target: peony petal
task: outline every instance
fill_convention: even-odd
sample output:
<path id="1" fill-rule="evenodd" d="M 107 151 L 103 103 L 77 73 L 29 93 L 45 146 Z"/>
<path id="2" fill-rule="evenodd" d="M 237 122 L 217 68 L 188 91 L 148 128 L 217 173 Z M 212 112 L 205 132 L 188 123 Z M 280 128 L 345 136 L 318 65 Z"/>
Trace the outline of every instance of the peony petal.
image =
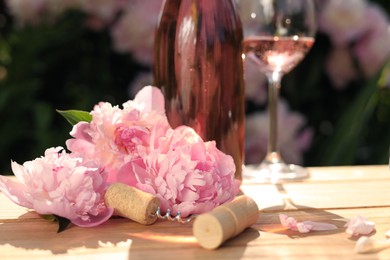
<path id="1" fill-rule="evenodd" d="M 25 167 L 13 161 L 11 161 L 11 166 L 12 172 L 13 172 L 15 176 L 20 182 L 25 183 L 25 174 L 28 175 L 25 172 Z M 29 163 L 31 163 L 30 161 Z"/>
<path id="2" fill-rule="evenodd" d="M 99 225 L 107 221 L 113 215 L 114 211 L 114 209 L 112 208 L 107 208 L 102 212 L 100 212 L 97 216 L 93 216 L 89 215 L 89 219 L 87 220 L 82 220 L 81 218 L 73 219 L 70 221 L 74 224 L 80 227 L 94 227 Z"/>
<path id="3" fill-rule="evenodd" d="M 150 112 L 154 110 L 155 111 L 161 114 L 164 114 L 165 112 L 164 98 L 162 93 L 161 90 L 156 87 L 150 86 L 146 86 L 138 92 L 135 97 L 134 101 L 141 104 L 141 103 L 145 104 L 145 110 L 142 112 Z"/>
<path id="4" fill-rule="evenodd" d="M 319 222 L 309 221 L 298 222 L 292 217 L 287 217 L 289 216 L 283 214 L 279 214 L 279 218 L 281 223 L 284 227 L 288 228 L 293 231 L 297 231 L 301 233 L 307 233 L 311 231 L 322 231 L 338 229 L 336 228 L 338 227 L 332 224 Z"/>
<path id="5" fill-rule="evenodd" d="M 133 162 L 124 164 L 117 172 L 110 176 L 109 175 L 108 181 L 111 182 L 120 182 L 126 184 L 130 186 L 134 186 L 137 182 L 134 169 L 138 169 L 137 173 L 139 172 L 143 172 L 144 170 L 143 168 L 138 166 L 138 165 L 134 160 Z"/>
<path id="6" fill-rule="evenodd" d="M 388 231 L 387 230 L 385 234 L 386 238 L 390 238 L 390 230 L 389 230 Z"/>
<path id="7" fill-rule="evenodd" d="M 303 222 L 301 223 L 297 223 L 297 231 L 301 233 L 307 233 L 311 231 L 313 227 L 313 226 L 309 224 L 304 224 Z"/>
<path id="8" fill-rule="evenodd" d="M 361 216 L 356 216 L 346 223 L 345 227 L 347 227 L 346 232 L 347 233 L 353 236 L 364 235 L 365 235 L 369 234 L 375 230 L 375 223 L 373 222 L 368 221 L 368 220 Z"/>
<path id="9" fill-rule="evenodd" d="M 316 231 L 320 231 L 333 230 L 337 229 L 337 226 L 333 225 L 334 224 L 320 222 L 308 221 L 304 221 L 303 224 L 311 226 L 311 230 Z"/>
<path id="10" fill-rule="evenodd" d="M 297 221 L 295 219 L 284 214 L 279 214 L 279 218 L 282 225 L 285 227 L 294 231 L 297 231 Z"/>
<path id="11" fill-rule="evenodd" d="M 71 131 L 70 134 L 73 137 L 78 139 L 82 139 L 89 142 L 92 142 L 92 139 L 90 135 L 88 134 L 87 133 L 90 127 L 90 124 L 87 122 L 81 121 L 73 126 Z"/>
<path id="12" fill-rule="evenodd" d="M 198 200 L 200 196 L 199 195 L 198 193 L 187 188 L 185 188 L 181 193 L 182 197 L 182 201 L 188 201 L 190 202 Z"/>
<path id="13" fill-rule="evenodd" d="M 4 193 L 10 200 L 19 205 L 23 207 L 29 208 L 33 208 L 33 205 L 30 199 L 26 194 L 27 194 L 27 187 L 23 184 L 12 180 L 4 176 L 0 176 L 0 191 Z"/>

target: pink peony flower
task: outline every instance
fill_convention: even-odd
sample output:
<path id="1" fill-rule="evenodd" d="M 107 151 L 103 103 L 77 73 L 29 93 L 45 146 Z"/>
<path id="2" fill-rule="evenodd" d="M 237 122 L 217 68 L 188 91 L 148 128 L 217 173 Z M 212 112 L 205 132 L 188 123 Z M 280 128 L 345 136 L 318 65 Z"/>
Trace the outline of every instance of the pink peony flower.
<path id="1" fill-rule="evenodd" d="M 105 207 L 103 194 L 106 188 L 106 173 L 92 162 L 84 160 L 66 153 L 61 147 L 46 149 L 45 156 L 34 160 L 26 162 L 22 166 L 12 161 L 12 169 L 18 181 L 13 180 L 4 176 L 0 176 L 0 190 L 15 203 L 21 206 L 33 209 L 40 214 L 54 214 L 69 219 L 73 224 L 84 227 L 90 227 L 98 225 L 106 221 L 111 217 L 113 210 Z"/>
<path id="2" fill-rule="evenodd" d="M 101 103 L 93 109 L 91 123 L 81 122 L 74 126 L 71 134 L 74 138 L 67 141 L 68 148 L 78 156 L 85 156 L 105 168 L 109 173 L 108 182 L 121 182 L 156 195 L 160 198 L 163 210 L 171 209 L 175 215 L 179 210 L 183 216 L 205 212 L 233 198 L 236 186 L 234 179 L 235 166 L 232 157 L 224 154 L 216 148 L 215 142 L 204 142 L 191 127 L 182 126 L 174 130 L 170 126 L 165 115 L 164 100 L 161 90 L 150 86 L 142 89 L 134 99 L 123 104 L 123 109 L 113 107 L 108 103 Z"/>
<path id="3" fill-rule="evenodd" d="M 170 209 L 173 215 L 180 211 L 182 216 L 185 217 L 191 214 L 198 214 L 206 212 L 223 203 L 233 199 L 235 186 L 234 178 L 235 166 L 232 157 L 224 154 L 216 148 L 215 142 L 204 142 L 195 132 L 192 128 L 185 126 L 181 126 L 174 130 L 170 129 L 164 137 L 160 137 L 154 142 L 155 146 L 146 157 L 133 161 L 122 169 L 118 177 L 120 181 L 149 193 L 154 194 L 160 199 L 162 211 Z"/>
<path id="4" fill-rule="evenodd" d="M 152 134 L 156 141 L 159 136 L 164 136 L 166 131 L 171 128 L 164 113 L 164 99 L 160 90 L 154 87 L 148 87 L 144 88 L 138 93 L 133 101 L 129 101 L 123 104 L 123 110 L 108 103 L 101 103 L 95 107 L 91 113 L 93 118 L 90 123 L 80 122 L 73 127 L 71 134 L 74 138 L 66 141 L 68 149 L 79 156 L 83 156 L 106 168 L 109 174 L 108 181 L 112 182 L 116 181 L 116 175 L 119 169 L 126 163 L 147 155 L 149 151 L 155 144 L 150 142 Z"/>

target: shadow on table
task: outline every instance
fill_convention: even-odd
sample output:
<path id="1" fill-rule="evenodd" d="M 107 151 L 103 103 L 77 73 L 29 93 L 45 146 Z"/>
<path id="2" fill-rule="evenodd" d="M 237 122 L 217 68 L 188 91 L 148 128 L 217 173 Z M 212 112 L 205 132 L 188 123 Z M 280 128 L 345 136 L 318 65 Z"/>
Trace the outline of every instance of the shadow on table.
<path id="1" fill-rule="evenodd" d="M 46 256 L 72 253 L 80 251 L 80 255 L 92 248 L 89 253 L 95 254 L 111 252 L 116 255 L 124 256 L 133 259 L 148 259 L 171 255 L 173 259 L 196 259 L 201 255 L 207 258 L 225 258 L 227 253 L 230 259 L 240 259 L 245 252 L 247 243 L 257 238 L 260 234 L 256 229 L 247 229 L 238 236 L 227 241 L 219 248 L 215 250 L 202 249 L 192 234 L 192 224 L 182 224 L 159 220 L 156 224 L 145 226 L 123 218 L 113 218 L 99 226 L 91 228 L 82 228 L 72 225 L 62 232 L 57 234 L 57 223 L 43 219 L 36 213 L 32 211 L 22 215 L 18 219 L 0 224 L 0 245 L 8 245 L 26 250 L 42 251 L 38 255 Z"/>
<path id="2" fill-rule="evenodd" d="M 281 196 L 283 199 L 283 203 L 282 207 L 287 208 L 294 208 L 297 210 L 287 210 L 285 211 L 281 210 L 281 204 L 274 207 L 269 207 L 262 210 L 266 213 L 260 213 L 265 216 L 260 217 L 259 227 L 261 231 L 274 233 L 286 235 L 292 238 L 298 238 L 310 236 L 317 236 L 326 235 L 345 232 L 345 228 L 344 226 L 348 221 L 343 217 L 325 210 L 296 204 L 289 196 Z M 307 233 L 300 233 L 296 231 L 292 231 L 282 226 L 279 219 L 279 212 L 294 218 L 299 222 L 304 221 L 308 221 L 323 222 L 336 225 L 338 229 L 323 231 L 314 231 Z M 283 184 L 274 184 L 280 194 L 285 195 L 288 193 L 284 188 Z"/>
<path id="3" fill-rule="evenodd" d="M 42 256 L 54 254 L 67 254 L 69 250 L 82 248 L 91 249 L 120 245 L 129 247 L 131 243 L 131 238 L 128 231 L 132 225 L 136 225 L 136 223 L 129 224 L 123 219 L 115 218 L 97 227 L 89 228 L 82 228 L 70 224 L 68 228 L 63 232 L 57 233 L 58 226 L 57 222 L 49 221 L 42 218 L 35 212 L 30 212 L 21 215 L 18 219 L 0 224 L 0 245 L 10 245 L 16 248 L 21 248 L 27 250 L 42 250 Z"/>
<path id="4" fill-rule="evenodd" d="M 246 229 L 242 233 L 235 237 L 230 239 L 218 248 L 214 250 L 203 249 L 197 242 L 195 238 L 192 234 L 192 225 L 189 225 L 183 228 L 183 224 L 159 221 L 159 223 L 150 228 L 148 231 L 141 234 L 132 234 L 132 238 L 133 242 L 129 251 L 129 259 L 148 259 L 153 255 L 155 258 L 170 259 L 241 259 L 249 242 L 254 240 L 260 236 L 260 232 L 251 228 Z"/>

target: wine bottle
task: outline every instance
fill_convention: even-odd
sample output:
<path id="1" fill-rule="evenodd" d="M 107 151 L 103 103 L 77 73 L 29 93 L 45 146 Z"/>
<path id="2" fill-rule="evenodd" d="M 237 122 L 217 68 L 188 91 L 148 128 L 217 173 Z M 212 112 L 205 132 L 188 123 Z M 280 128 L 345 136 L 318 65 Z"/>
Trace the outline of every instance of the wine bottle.
<path id="1" fill-rule="evenodd" d="M 232 156 L 236 166 L 235 178 L 240 179 L 244 158 L 244 133 L 245 105 L 242 58 L 242 29 L 240 20 L 233 0 L 166 0 L 162 8 L 155 36 L 154 51 L 154 85 L 161 88 L 164 94 L 167 117 L 172 127 L 176 127 L 184 124 L 192 127 L 205 141 L 214 140 L 220 150 Z"/>

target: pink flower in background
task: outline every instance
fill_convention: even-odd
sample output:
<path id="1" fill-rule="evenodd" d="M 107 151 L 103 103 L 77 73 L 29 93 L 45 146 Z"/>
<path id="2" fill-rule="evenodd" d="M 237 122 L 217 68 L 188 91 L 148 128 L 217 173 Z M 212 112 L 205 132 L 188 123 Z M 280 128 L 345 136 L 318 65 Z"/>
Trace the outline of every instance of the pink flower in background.
<path id="1" fill-rule="evenodd" d="M 146 155 L 154 144 L 150 143 L 151 135 L 164 136 L 170 126 L 165 116 L 164 109 L 164 99 L 160 90 L 154 87 L 145 87 L 138 93 L 133 101 L 129 101 L 123 104 L 123 110 L 108 103 L 101 103 L 95 107 L 91 113 L 93 118 L 90 123 L 80 122 L 73 127 L 71 134 L 74 138 L 66 141 L 68 149 L 79 156 L 84 156 L 89 159 L 93 160 L 100 165 L 106 168 L 109 174 L 108 181 L 115 181 L 118 170 L 126 163 Z"/>
<path id="2" fill-rule="evenodd" d="M 125 52 L 132 53 L 137 60 L 147 65 L 151 65 L 153 61 L 153 53 L 154 35 L 160 10 L 162 5 L 163 0 L 144 1 L 138 0 L 134 0 L 129 2 L 119 20 L 115 23 L 111 29 L 111 33 L 114 43 L 114 49 L 119 52 Z"/>
<path id="3" fill-rule="evenodd" d="M 129 96 L 133 97 L 134 96 L 145 86 L 151 85 L 153 82 L 153 76 L 152 72 L 140 72 L 132 81 L 130 85 L 128 86 L 128 90 Z"/>
<path id="4" fill-rule="evenodd" d="M 42 17 L 42 15 L 44 12 L 46 8 L 46 4 L 47 0 L 6 0 L 7 5 L 9 8 L 12 15 L 16 17 L 19 25 L 23 26 L 27 24 L 37 24 L 41 21 Z"/>
<path id="5" fill-rule="evenodd" d="M 204 142 L 192 128 L 186 126 L 182 126 L 175 129 L 170 129 L 163 138 L 156 135 L 152 135 L 157 139 L 153 142 L 155 145 L 148 155 L 125 166 L 118 176 L 119 180 L 124 183 L 155 195 L 160 199 L 162 211 L 171 209 L 174 216 L 179 210 L 183 217 L 193 214 L 197 214 L 206 212 L 223 203 L 233 199 L 235 184 L 234 179 L 235 165 L 231 156 L 224 154 L 216 148 L 215 142 Z"/>
<path id="6" fill-rule="evenodd" d="M 278 139 L 281 154 L 287 163 L 302 164 L 303 158 L 303 152 L 307 150 L 310 146 L 313 133 L 310 128 L 304 128 L 306 123 L 304 117 L 298 113 L 289 111 L 287 104 L 282 100 L 278 105 L 279 114 L 278 115 L 278 126 L 279 124 Z M 260 163 L 266 154 L 268 141 L 269 125 L 268 116 L 267 112 L 263 112 L 246 116 L 246 132 L 245 147 L 246 163 L 251 164 Z"/>
<path id="7" fill-rule="evenodd" d="M 385 12 L 377 6 L 372 4 L 366 10 L 364 20 L 368 27 L 367 31 L 365 33 L 352 49 L 357 58 L 362 69 L 366 76 L 372 76 L 381 69 L 384 64 L 390 57 L 390 25 L 389 20 Z"/>
<path id="8" fill-rule="evenodd" d="M 113 20 L 113 19 L 120 10 L 126 5 L 129 0 L 108 0 L 110 1 L 104 0 L 81 0 L 81 8 L 86 14 L 91 15 L 97 17 L 102 20 L 108 22 Z"/>
<path id="9" fill-rule="evenodd" d="M 390 24 L 387 15 L 382 8 L 372 3 L 362 0 L 330 0 L 322 5 L 322 9 L 319 16 L 319 29 L 328 34 L 334 45 L 334 49 L 328 58 L 326 66 L 327 73 L 337 88 L 342 88 L 356 76 L 360 68 L 367 77 L 373 76 L 383 66 L 390 56 Z M 352 63 L 355 58 L 358 68 Z"/>
<path id="10" fill-rule="evenodd" d="M 92 29 L 99 30 L 109 25 L 114 21 L 118 14 L 130 0 L 108 0 L 110 1 L 104 0 L 81 0 L 80 9 L 85 12 L 88 16 L 86 19 L 86 25 Z"/>
<path id="11" fill-rule="evenodd" d="M 264 104 L 267 99 L 267 80 L 265 75 L 258 69 L 258 65 L 254 63 L 251 59 L 247 58 L 244 62 L 244 70 L 245 90 L 245 94 L 248 99 L 253 101 L 259 104 Z"/>
<path id="12" fill-rule="evenodd" d="M 97 166 L 92 161 L 86 161 L 81 158 L 66 153 L 61 147 L 46 149 L 45 156 L 34 160 L 26 162 L 22 165 L 12 162 L 12 169 L 18 181 L 13 180 L 4 176 L 0 176 L 0 190 L 15 203 L 21 206 L 33 209 L 40 214 L 54 214 L 68 219 L 75 225 L 86 227 L 90 227 L 98 225 L 106 221 L 111 217 L 113 210 L 105 207 L 103 195 L 106 188 L 106 174 L 103 169 Z"/>
<path id="13" fill-rule="evenodd" d="M 266 155 L 267 151 L 268 135 L 269 131 L 268 127 L 269 125 L 267 112 L 259 112 L 254 114 L 247 116 L 245 122 L 245 164 L 251 164 L 260 163 Z"/>
<path id="14" fill-rule="evenodd" d="M 353 59 L 351 55 L 350 49 L 347 47 L 337 47 L 332 50 L 327 58 L 325 66 L 327 74 L 332 82 L 334 87 L 337 89 L 342 89 L 351 81 L 357 78 L 357 73 Z"/>
<path id="15" fill-rule="evenodd" d="M 336 46 L 344 45 L 348 44 L 361 36 L 367 29 L 367 21 L 363 19 L 367 4 L 366 0 L 329 0 L 321 6 L 324 8 L 321 10 L 318 18 L 319 30 L 328 34 L 333 42 Z"/>
<path id="16" fill-rule="evenodd" d="M 84 0 L 46 0 L 46 11 L 44 16 L 48 16 L 52 17 L 56 20 L 61 15 L 67 11 L 71 9 L 79 9 L 81 4 Z"/>

